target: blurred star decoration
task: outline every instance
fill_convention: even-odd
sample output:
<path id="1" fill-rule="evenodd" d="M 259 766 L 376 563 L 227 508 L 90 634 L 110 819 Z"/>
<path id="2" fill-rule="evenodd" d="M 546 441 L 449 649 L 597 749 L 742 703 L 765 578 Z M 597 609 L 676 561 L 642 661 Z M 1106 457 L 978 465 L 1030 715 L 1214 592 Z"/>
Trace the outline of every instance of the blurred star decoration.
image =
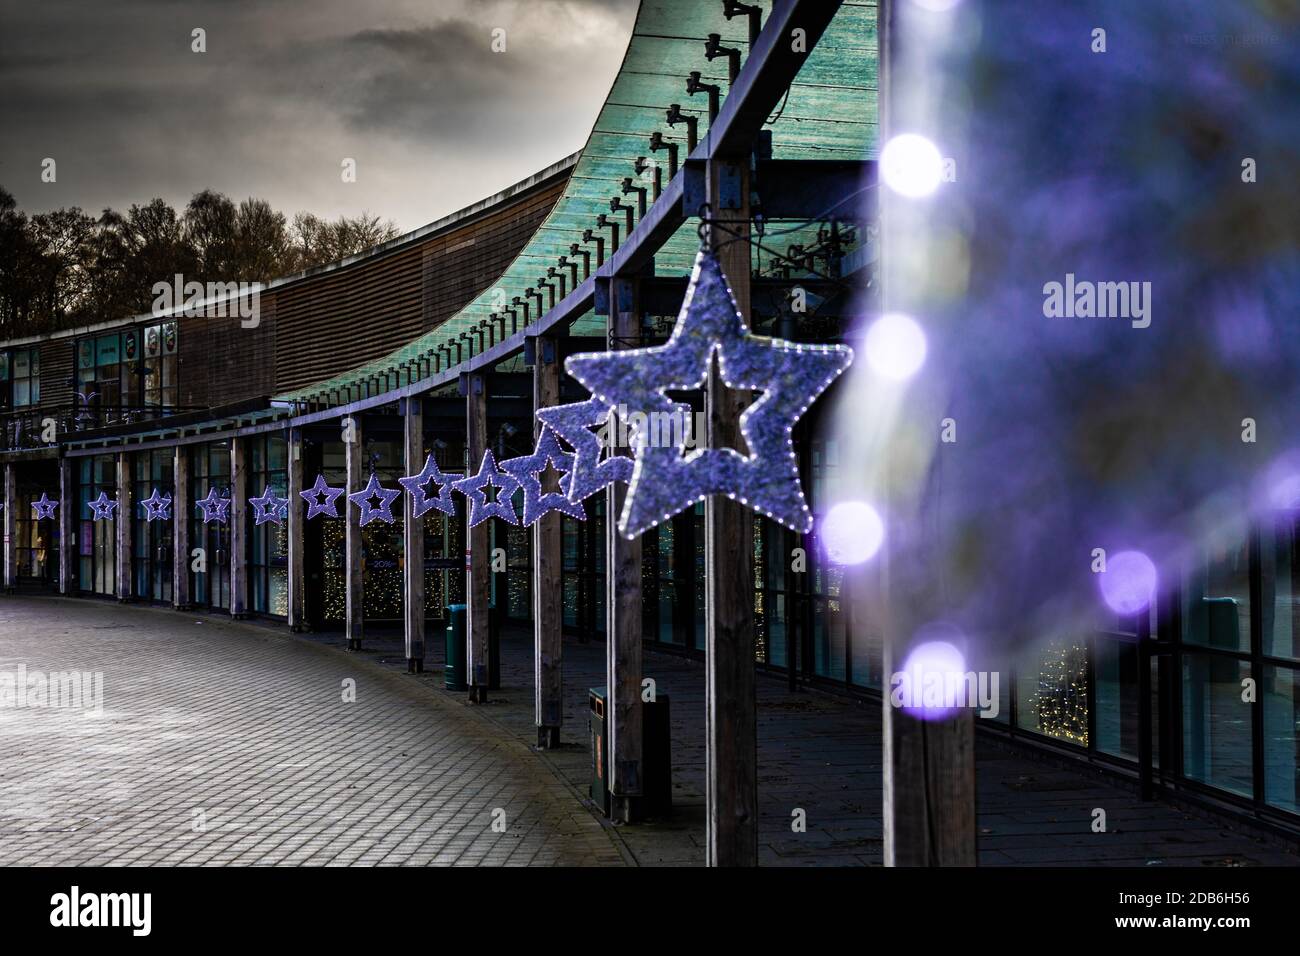
<path id="1" fill-rule="evenodd" d="M 635 451 L 633 472 L 618 527 L 624 538 L 633 538 L 712 494 L 723 494 L 799 533 L 810 530 L 813 520 L 802 491 L 791 436 L 793 426 L 821 393 L 850 365 L 854 353 L 847 346 L 799 344 L 749 333 L 715 255 L 704 248 L 697 255 L 681 310 L 669 342 L 657 347 L 572 355 L 565 369 L 607 407 L 627 408 Z M 649 427 L 638 427 L 638 412 L 646 422 L 680 419 L 691 414 L 690 407 L 667 399 L 665 391 L 703 388 L 716 354 L 721 379 L 728 388 L 763 392 L 741 415 L 740 427 L 749 455 L 730 449 L 696 449 L 687 454 L 685 429 L 677 429 L 673 442 L 653 442 Z"/>
<path id="2" fill-rule="evenodd" d="M 168 520 L 171 516 L 172 495 L 160 495 L 159 490 L 154 487 L 149 498 L 144 499 L 140 502 L 145 510 L 145 522 L 152 522 L 156 520 Z"/>
<path id="3" fill-rule="evenodd" d="M 249 498 L 248 503 L 254 506 L 255 527 L 268 523 L 280 525 L 287 516 L 288 498 L 277 496 L 272 488 L 268 484 L 264 490 L 263 495 Z"/>
<path id="4" fill-rule="evenodd" d="M 455 502 L 452 496 L 452 484 L 455 476 L 448 475 L 442 472 L 436 462 L 435 456 L 430 452 L 421 471 L 415 475 L 398 478 L 398 482 L 412 498 L 412 515 L 417 518 L 435 509 L 444 514 L 454 516 L 456 512 Z M 431 483 L 438 486 L 438 493 L 432 497 L 425 489 Z"/>
<path id="5" fill-rule="evenodd" d="M 572 473 L 574 454 L 562 451 L 555 435 L 549 427 L 543 427 L 534 454 L 502 461 L 499 466 L 501 471 L 514 478 L 523 492 L 523 507 L 522 524 L 530 525 L 546 514 L 557 511 L 579 520 L 586 520 L 585 510 L 580 502 L 571 501 L 566 493 L 567 480 Z M 542 492 L 540 476 L 549 466 L 554 468 L 562 474 L 559 484 L 560 492 Z"/>
<path id="6" fill-rule="evenodd" d="M 318 474 L 314 484 L 310 489 L 302 490 L 298 493 L 308 505 L 306 519 L 309 520 L 319 515 L 323 515 L 330 518 L 338 518 L 337 499 L 343 495 L 346 489 L 342 487 L 332 487 L 328 485 L 323 474 Z"/>
<path id="7" fill-rule="evenodd" d="M 55 509 L 59 506 L 59 501 L 50 499 L 46 493 L 42 492 L 40 499 L 32 502 L 32 506 L 35 510 L 35 520 L 49 519 L 53 518 Z"/>
<path id="8" fill-rule="evenodd" d="M 621 455 L 611 454 L 602 458 L 602 444 L 598 435 L 589 427 L 609 425 L 612 406 L 595 397 L 587 401 L 543 408 L 536 411 L 536 418 L 568 444 L 573 450 L 571 470 L 568 474 L 566 491 L 569 502 L 580 502 L 615 482 L 630 482 L 634 466 L 634 459 Z"/>
<path id="9" fill-rule="evenodd" d="M 401 491 L 383 487 L 377 475 L 371 472 L 367 485 L 360 491 L 348 495 L 348 499 L 361 510 L 360 526 L 364 527 L 376 519 L 391 524 L 396 521 L 392 511 L 393 502 L 401 495 Z"/>
<path id="10" fill-rule="evenodd" d="M 1300 473 L 1300 341 L 1294 326 L 1300 292 L 1300 200 L 1291 172 L 1300 153 L 1300 122 L 1278 122 L 1300 103 L 1295 4 L 1245 3 L 1188 4 L 1172 0 L 1108 5 L 1106 53 L 1089 50 L 1096 12 L 1086 5 L 1044 5 L 1036 0 L 967 0 L 941 16 L 900 4 L 897 87 L 919 91 L 894 118 L 898 128 L 923 130 L 958 162 L 959 176 L 922 200 L 883 192 L 886 309 L 905 309 L 924 327 L 930 354 L 903 396 L 864 361 L 848 375 L 834 430 L 840 461 L 827 480 L 827 501 L 874 501 L 888 521 L 889 604 L 906 620 L 894 631 L 913 635 L 919 618 L 940 616 L 998 653 L 1025 639 L 1069 638 L 1150 606 L 1150 589 L 1170 587 L 1214 553 L 1241 548 L 1253 523 L 1278 520 L 1270 492 Z M 1128 294 L 1111 314 L 1049 309 L 1049 293 L 1068 283 L 1123 283 Z M 1090 566 L 1097 549 L 1135 556 L 1106 571 Z M 1199 608 L 1207 591 L 1203 574 L 1187 600 Z M 943 442 L 939 422 L 956 422 L 958 440 Z M 1245 439 L 1246 418 L 1258 425 Z"/>
<path id="11" fill-rule="evenodd" d="M 109 498 L 102 489 L 98 497 L 88 502 L 93 516 L 92 521 L 111 520 L 118 505 L 116 500 Z"/>
<path id="12" fill-rule="evenodd" d="M 452 487 L 468 499 L 470 506 L 468 526 L 472 528 L 491 517 L 497 517 L 511 524 L 518 525 L 519 521 L 511 500 L 514 494 L 519 488 L 519 481 L 498 469 L 492 452 L 488 449 L 485 453 L 478 473 L 453 482 Z M 492 486 L 498 489 L 495 501 L 489 501 L 484 489 Z"/>
<path id="13" fill-rule="evenodd" d="M 215 522 L 225 525 L 228 521 L 231 501 L 228 497 L 222 498 L 215 486 L 210 486 L 207 496 L 195 502 L 202 512 L 202 520 L 204 524 Z"/>

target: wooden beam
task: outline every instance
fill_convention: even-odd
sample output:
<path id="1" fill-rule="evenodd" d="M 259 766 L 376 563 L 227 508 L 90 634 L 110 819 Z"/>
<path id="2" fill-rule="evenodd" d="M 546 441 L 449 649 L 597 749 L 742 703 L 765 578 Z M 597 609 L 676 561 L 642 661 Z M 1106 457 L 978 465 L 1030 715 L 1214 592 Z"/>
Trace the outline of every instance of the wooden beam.
<path id="1" fill-rule="evenodd" d="M 3 584 L 5 591 L 11 593 L 17 589 L 17 513 L 18 507 L 16 477 L 16 464 L 6 462 L 3 475 L 4 491 L 3 530 Z"/>
<path id="2" fill-rule="evenodd" d="M 467 622 L 467 662 L 470 701 L 480 703 L 487 702 L 490 675 L 488 655 L 489 651 L 490 539 L 488 522 L 484 521 L 467 532 L 467 580 L 466 584 Z M 487 383 L 485 373 L 476 371 L 466 375 L 467 475 L 476 473 L 482 461 L 487 445 Z"/>
<path id="3" fill-rule="evenodd" d="M 59 543 L 58 553 L 59 585 L 60 594 L 66 595 L 75 592 L 73 558 L 76 551 L 76 532 L 79 503 L 72 471 L 73 463 L 70 459 L 64 458 L 59 460 L 60 498 L 60 505 L 58 509 Z"/>
<path id="4" fill-rule="evenodd" d="M 706 863 L 710 866 L 757 866 L 757 739 L 752 519 L 749 511 L 739 503 L 716 494 L 705 501 L 706 658 Z M 708 171 L 710 215 L 744 238 L 710 229 L 710 238 L 743 317 L 750 317 L 751 248 L 746 240 L 749 234 L 748 157 L 736 157 L 732 161 L 710 160 Z M 705 400 L 707 448 L 744 448 L 739 419 L 750 400 L 742 393 L 725 389 L 715 361 L 710 368 Z"/>
<path id="5" fill-rule="evenodd" d="M 230 610 L 232 618 L 241 619 L 247 616 L 248 597 L 247 552 L 247 449 L 247 439 L 233 436 L 230 440 L 231 461 L 230 474 L 230 492 L 231 502 L 229 518 L 230 600 Z M 261 494 L 263 489 L 258 489 L 256 494 Z"/>
<path id="6" fill-rule="evenodd" d="M 616 482 L 606 491 L 606 581 L 607 717 L 609 724 L 609 765 L 612 800 L 611 816 L 628 823 L 638 817 L 643 790 L 643 715 L 641 698 L 643 621 L 642 582 L 642 537 L 629 541 L 618 532 L 617 525 L 628 487 Z M 638 280 L 618 275 L 611 281 L 611 314 L 609 324 L 609 349 L 635 348 L 641 336 Z M 613 425 L 609 434 L 619 433 Z"/>
<path id="7" fill-rule="evenodd" d="M 353 506 L 350 501 L 343 501 L 345 516 L 345 633 L 348 650 L 360 650 L 364 630 L 364 603 L 362 553 L 362 529 L 360 525 L 360 509 Z M 346 494 L 350 495 L 363 490 L 363 458 L 364 450 L 361 416 L 354 415 L 344 420 Z"/>
<path id="8" fill-rule="evenodd" d="M 287 523 L 287 557 L 288 623 L 292 632 L 297 633 L 304 629 L 306 617 L 305 558 L 304 536 L 305 528 L 303 491 L 303 443 L 301 428 L 290 428 L 288 434 L 287 461 L 287 496 L 289 501 Z"/>
<path id="9" fill-rule="evenodd" d="M 414 517 L 414 498 L 404 492 L 401 497 L 404 521 L 404 596 L 405 648 L 408 672 L 422 672 L 426 650 L 425 641 L 426 600 L 424 554 L 424 517 Z M 415 475 L 423 468 L 425 457 L 422 399 L 417 396 L 403 399 L 405 475 Z"/>
<path id="10" fill-rule="evenodd" d="M 173 498 L 173 604 L 176 609 L 186 609 L 191 606 L 190 579 L 189 570 L 191 525 L 193 521 L 189 482 L 190 473 L 189 450 L 186 446 L 177 445 L 173 453 L 174 484 Z"/>
<path id="11" fill-rule="evenodd" d="M 116 466 L 116 480 L 118 504 L 115 521 L 116 567 L 116 589 L 118 602 L 133 600 L 132 552 L 134 515 L 133 510 L 131 452 L 118 452 Z"/>
<path id="12" fill-rule="evenodd" d="M 562 605 L 563 587 L 562 516 L 553 512 L 538 519 L 533 528 L 533 610 L 535 637 L 534 673 L 535 687 L 535 719 L 539 749 L 552 749 L 559 746 L 563 712 L 562 651 L 563 610 Z M 560 357 L 557 339 L 546 337 L 537 339 L 534 369 L 534 409 L 558 405 L 560 393 Z M 541 423 L 535 419 L 535 436 L 540 437 Z"/>

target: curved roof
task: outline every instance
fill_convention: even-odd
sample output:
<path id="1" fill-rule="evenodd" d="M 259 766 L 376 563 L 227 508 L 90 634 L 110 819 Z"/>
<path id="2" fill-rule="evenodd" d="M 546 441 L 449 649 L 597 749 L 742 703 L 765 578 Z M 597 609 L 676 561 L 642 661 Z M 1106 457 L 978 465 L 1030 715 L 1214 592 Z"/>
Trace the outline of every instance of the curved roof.
<path id="1" fill-rule="evenodd" d="M 717 32 L 723 45 L 748 49 L 748 26 L 746 18 L 725 19 L 722 4 L 687 0 L 643 0 L 622 64 L 561 198 L 512 264 L 494 284 L 439 327 L 386 356 L 328 380 L 276 396 L 281 401 L 303 400 L 383 374 L 387 370 L 409 364 L 474 328 L 498 310 L 495 304 L 523 296 L 589 228 L 595 229 L 598 215 L 610 212 L 609 198 L 621 194 L 622 179 L 634 175 L 634 161 L 641 155 L 667 162 L 665 153 L 652 154 L 647 144 L 653 131 L 679 146 L 680 160 L 688 154 L 685 125 L 670 127 L 665 120 L 669 104 L 679 103 L 682 113 L 697 117 L 699 138 L 704 138 L 709 122 L 706 94 L 687 95 L 686 74 L 699 70 L 702 82 L 719 85 L 724 99 L 728 85 L 727 58 L 705 59 L 706 36 Z M 877 68 L 874 0 L 843 3 L 766 126 L 772 132 L 772 156 L 779 159 L 868 159 L 876 145 L 876 106 Z M 687 275 L 698 244 L 693 223 L 686 223 L 654 255 L 657 275 Z M 588 312 L 573 323 L 574 334 L 604 334 L 604 322 Z M 765 20 L 772 0 L 761 0 Z M 610 216 L 621 223 L 623 213 Z"/>

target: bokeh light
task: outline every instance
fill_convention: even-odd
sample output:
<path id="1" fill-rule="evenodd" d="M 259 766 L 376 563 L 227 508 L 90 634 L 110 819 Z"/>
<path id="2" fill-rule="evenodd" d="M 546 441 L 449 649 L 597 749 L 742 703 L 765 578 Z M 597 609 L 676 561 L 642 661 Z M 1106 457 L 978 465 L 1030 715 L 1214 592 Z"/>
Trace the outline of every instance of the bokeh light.
<path id="1" fill-rule="evenodd" d="M 1147 555 L 1140 551 L 1122 551 L 1108 558 L 1105 571 L 1099 573 L 1101 594 L 1107 605 L 1118 614 L 1131 615 L 1139 613 L 1149 606 L 1154 596 L 1157 583 L 1157 573 L 1155 565 Z"/>
<path id="2" fill-rule="evenodd" d="M 889 188 L 903 196 L 910 198 L 921 198 L 934 193 L 942 181 L 943 169 L 943 158 L 935 144 L 923 136 L 911 133 L 904 133 L 893 137 L 886 143 L 879 156 L 879 174 Z"/>
<path id="3" fill-rule="evenodd" d="M 877 374 L 891 381 L 903 381 L 915 374 L 924 363 L 927 352 L 926 337 L 918 323 L 910 317 L 901 313 L 888 313 L 876 320 L 868 329 L 865 339 L 865 347 L 868 363 Z"/>
<path id="4" fill-rule="evenodd" d="M 932 721 L 945 719 L 957 712 L 957 707 L 924 703 L 923 693 L 927 680 L 940 682 L 939 686 L 960 688 L 965 687 L 962 678 L 966 671 L 966 663 L 963 653 L 949 641 L 933 640 L 919 644 L 908 654 L 903 667 L 911 682 L 913 699 L 901 707 L 913 716 Z"/>
<path id="5" fill-rule="evenodd" d="M 840 565 L 857 565 L 869 560 L 877 554 L 883 542 L 884 524 L 878 512 L 871 505 L 858 501 L 846 501 L 833 506 L 820 521 L 819 536 L 826 554 L 831 561 Z"/>

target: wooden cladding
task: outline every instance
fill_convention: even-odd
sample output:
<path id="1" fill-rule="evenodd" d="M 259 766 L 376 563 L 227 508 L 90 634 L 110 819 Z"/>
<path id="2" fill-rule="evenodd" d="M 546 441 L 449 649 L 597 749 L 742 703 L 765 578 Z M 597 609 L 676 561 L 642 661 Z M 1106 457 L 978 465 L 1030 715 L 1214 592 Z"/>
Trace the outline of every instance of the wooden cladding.
<path id="1" fill-rule="evenodd" d="M 216 406 L 272 394 L 276 332 L 276 304 L 274 295 L 261 294 L 255 325 L 246 326 L 239 316 L 224 316 L 185 317 L 181 319 L 178 340 L 178 404 L 189 407 Z"/>
<path id="2" fill-rule="evenodd" d="M 536 230 L 559 197 L 568 172 L 501 202 L 487 211 L 410 246 L 330 272 L 313 276 L 263 295 L 263 303 L 274 299 L 275 323 L 274 393 L 306 386 L 392 352 L 453 316 L 501 275 Z"/>

